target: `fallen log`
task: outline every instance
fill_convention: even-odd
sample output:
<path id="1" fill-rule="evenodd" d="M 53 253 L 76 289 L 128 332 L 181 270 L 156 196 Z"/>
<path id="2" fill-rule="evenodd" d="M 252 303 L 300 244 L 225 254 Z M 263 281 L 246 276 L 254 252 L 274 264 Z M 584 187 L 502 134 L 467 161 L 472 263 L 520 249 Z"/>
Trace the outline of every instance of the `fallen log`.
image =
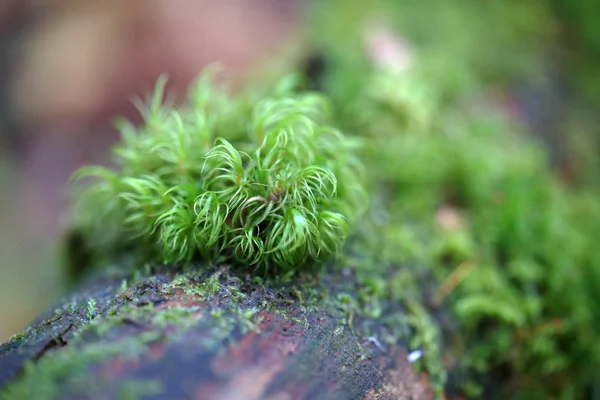
<path id="1" fill-rule="evenodd" d="M 353 318 L 335 299 L 353 294 L 350 289 L 357 283 L 349 270 L 331 269 L 321 274 L 306 273 L 277 279 L 262 278 L 225 266 L 183 270 L 172 266 L 150 268 L 125 276 L 121 273 L 107 272 L 95 277 L 62 301 L 60 305 L 0 347 L 0 399 L 158 398 L 239 399 L 428 399 L 434 396 L 426 375 L 415 372 L 412 353 L 399 341 L 391 345 L 384 344 L 377 338 L 384 333 L 376 320 Z M 374 336 L 363 337 L 367 325 Z M 398 313 L 400 305 L 387 304 Z"/>

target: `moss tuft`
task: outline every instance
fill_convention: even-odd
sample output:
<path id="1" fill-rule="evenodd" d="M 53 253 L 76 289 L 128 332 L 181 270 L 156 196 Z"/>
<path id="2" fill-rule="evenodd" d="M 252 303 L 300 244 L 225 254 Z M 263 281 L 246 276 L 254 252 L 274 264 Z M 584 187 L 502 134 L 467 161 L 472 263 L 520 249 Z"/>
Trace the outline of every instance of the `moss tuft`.
<path id="1" fill-rule="evenodd" d="M 237 262 L 267 269 L 288 270 L 330 258 L 338 253 L 349 233 L 349 227 L 367 205 L 360 179 L 362 167 L 354 155 L 357 143 L 328 124 L 328 102 L 323 96 L 313 93 L 293 93 L 284 83 L 271 94 L 256 101 L 252 96 L 233 98 L 214 83 L 212 75 L 207 73 L 197 81 L 185 106 L 174 108 L 163 105 L 164 79 L 160 80 L 149 105 L 141 108 L 146 123 L 138 129 L 126 121 L 119 123 L 124 142 L 114 151 L 117 170 L 89 166 L 77 172 L 76 179 L 95 178 L 79 198 L 80 209 L 75 213 L 76 223 L 100 248 L 111 249 L 121 245 L 124 238 L 148 260 L 167 263 L 190 262 L 198 258 Z"/>

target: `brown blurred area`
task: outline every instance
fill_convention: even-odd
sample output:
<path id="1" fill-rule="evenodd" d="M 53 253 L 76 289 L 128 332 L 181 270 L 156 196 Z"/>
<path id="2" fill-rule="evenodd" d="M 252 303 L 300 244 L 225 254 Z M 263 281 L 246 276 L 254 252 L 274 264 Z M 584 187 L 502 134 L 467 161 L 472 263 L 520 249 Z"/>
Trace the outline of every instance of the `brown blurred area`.
<path id="1" fill-rule="evenodd" d="M 166 73 L 169 78 L 169 93 L 182 94 L 191 80 L 207 65 L 216 62 L 223 66 L 229 78 L 240 86 L 275 53 L 286 51 L 297 40 L 296 23 L 301 13 L 299 0 L 41 0 L 0 0 L 0 342 L 24 326 L 64 290 L 58 253 L 61 229 L 60 215 L 66 204 L 66 186 L 71 173 L 82 164 L 106 162 L 108 148 L 118 137 L 112 126 L 113 116 L 120 115 L 135 119 L 136 113 L 131 100 L 149 94 L 159 75 Z"/>

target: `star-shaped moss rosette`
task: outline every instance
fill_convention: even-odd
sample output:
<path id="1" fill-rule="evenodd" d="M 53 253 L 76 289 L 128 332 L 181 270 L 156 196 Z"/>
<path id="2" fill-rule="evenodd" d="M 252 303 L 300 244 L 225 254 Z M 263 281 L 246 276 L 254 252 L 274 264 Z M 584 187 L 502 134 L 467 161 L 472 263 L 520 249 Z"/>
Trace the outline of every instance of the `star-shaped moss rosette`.
<path id="1" fill-rule="evenodd" d="M 338 254 L 349 233 L 349 227 L 366 206 L 366 196 L 360 181 L 362 166 L 354 154 L 357 143 L 327 124 L 328 101 L 321 95 L 313 93 L 295 93 L 285 81 L 269 95 L 257 100 L 251 95 L 233 97 L 215 83 L 211 74 L 205 74 L 195 84 L 185 105 L 177 108 L 163 104 L 165 80 L 161 79 L 148 106 L 141 107 L 145 123 L 138 128 L 128 122 L 120 122 L 123 141 L 114 151 L 116 169 L 85 167 L 76 174 L 76 179 L 93 178 L 77 199 L 74 224 L 98 247 L 122 246 L 125 241 L 150 258 L 166 263 L 189 262 L 198 258 L 241 263 L 284 270 L 327 259 Z"/>

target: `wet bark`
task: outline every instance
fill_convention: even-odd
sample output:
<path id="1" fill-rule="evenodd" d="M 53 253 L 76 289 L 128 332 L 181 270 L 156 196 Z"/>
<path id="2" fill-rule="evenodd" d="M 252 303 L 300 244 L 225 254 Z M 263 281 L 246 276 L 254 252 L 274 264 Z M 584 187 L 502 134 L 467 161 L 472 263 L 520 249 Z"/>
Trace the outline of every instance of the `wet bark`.
<path id="1" fill-rule="evenodd" d="M 279 399 L 425 399 L 433 397 L 426 376 L 415 372 L 414 367 L 407 359 L 408 350 L 399 343 L 383 345 L 375 339 L 360 336 L 334 301 L 328 301 L 328 297 L 348 288 L 349 275 L 333 272 L 301 276 L 288 281 L 263 281 L 225 267 L 175 273 L 164 267 L 131 277 L 124 284 L 123 275 L 106 272 L 82 286 L 29 328 L 0 347 L 0 398 L 15 398 L 25 395 L 47 398 L 116 398 Z M 369 323 L 377 332 L 377 321 L 362 321 Z"/>

